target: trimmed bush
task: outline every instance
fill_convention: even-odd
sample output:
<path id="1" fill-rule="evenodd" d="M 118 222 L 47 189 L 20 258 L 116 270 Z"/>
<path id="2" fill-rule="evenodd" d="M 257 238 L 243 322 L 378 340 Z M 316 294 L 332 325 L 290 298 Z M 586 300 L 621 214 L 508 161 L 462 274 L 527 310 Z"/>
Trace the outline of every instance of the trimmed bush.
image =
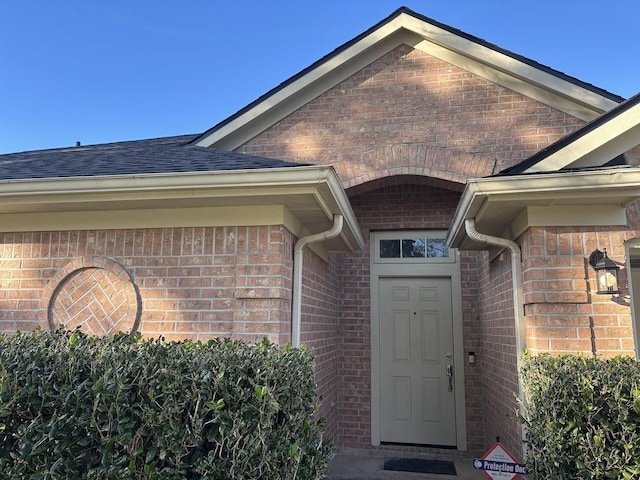
<path id="1" fill-rule="evenodd" d="M 166 342 L 121 334 L 107 338 L 90 337 L 79 331 L 58 331 L 0 336 L 0 478 L 47 479 L 289 479 L 319 479 L 323 474 L 331 451 L 322 436 L 322 422 L 316 418 L 315 388 L 311 356 L 308 351 L 264 342 L 254 346 L 223 339 L 206 342 Z"/>
<path id="2" fill-rule="evenodd" d="M 640 479 L 640 364 L 632 358 L 622 357 L 604 360 L 579 356 L 567 356 L 553 357 L 547 355 L 535 356 L 524 354 L 521 370 L 527 405 L 526 414 L 522 421 L 526 428 L 527 444 L 527 466 L 534 471 L 530 478 L 547 480 L 590 479 Z"/>

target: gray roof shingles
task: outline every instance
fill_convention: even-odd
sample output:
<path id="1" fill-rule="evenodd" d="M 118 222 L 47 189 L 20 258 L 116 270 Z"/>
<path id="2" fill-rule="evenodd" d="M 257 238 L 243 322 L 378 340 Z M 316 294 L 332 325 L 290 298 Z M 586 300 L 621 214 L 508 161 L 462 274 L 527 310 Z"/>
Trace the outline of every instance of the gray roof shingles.
<path id="1" fill-rule="evenodd" d="M 295 167 L 303 165 L 279 160 L 210 148 L 200 147 L 190 144 L 199 135 L 183 135 L 170 137 L 56 149 L 32 151 L 0 155 L 0 180 L 18 180 L 75 177 L 96 177 L 120 175 L 138 175 L 172 173 L 204 172 Z"/>

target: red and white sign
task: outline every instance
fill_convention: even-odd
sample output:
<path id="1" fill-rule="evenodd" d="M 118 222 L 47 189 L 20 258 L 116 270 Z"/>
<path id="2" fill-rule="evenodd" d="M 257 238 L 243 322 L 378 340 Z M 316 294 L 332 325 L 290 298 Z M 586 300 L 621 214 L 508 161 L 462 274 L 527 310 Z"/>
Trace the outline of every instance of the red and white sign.
<path id="1" fill-rule="evenodd" d="M 526 466 L 517 462 L 517 461 L 500 443 L 496 443 L 482 458 L 476 458 L 473 462 L 474 468 L 483 471 L 488 478 L 495 480 L 512 480 L 518 478 L 519 476 L 527 473 Z"/>

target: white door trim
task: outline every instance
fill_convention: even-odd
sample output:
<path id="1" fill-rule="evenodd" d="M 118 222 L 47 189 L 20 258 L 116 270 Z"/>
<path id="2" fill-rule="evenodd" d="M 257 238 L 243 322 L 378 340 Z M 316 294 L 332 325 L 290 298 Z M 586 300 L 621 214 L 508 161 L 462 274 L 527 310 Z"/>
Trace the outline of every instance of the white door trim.
<path id="1" fill-rule="evenodd" d="M 627 270 L 628 291 L 632 322 L 634 346 L 635 355 L 636 359 L 640 359 L 640 267 L 637 266 L 640 258 L 640 239 L 635 238 L 625 242 L 625 266 Z"/>
<path id="2" fill-rule="evenodd" d="M 378 240 L 385 237 L 389 238 L 390 233 L 398 235 L 404 232 L 370 232 L 370 292 L 371 314 L 371 441 L 374 446 L 380 445 L 381 439 L 380 370 L 380 353 L 379 348 L 380 340 L 379 284 L 380 278 L 391 277 L 432 277 L 449 278 L 451 282 L 453 326 L 454 356 L 455 371 L 454 380 L 455 389 L 456 433 L 457 449 L 461 451 L 467 451 L 466 413 L 465 402 L 463 334 L 462 319 L 462 296 L 461 277 L 458 250 L 450 249 L 450 262 L 420 262 L 412 263 L 404 261 L 396 263 L 385 261 L 384 263 L 376 262 L 376 256 Z M 418 235 L 422 232 L 411 231 L 412 236 Z M 427 231 L 428 236 L 434 233 Z M 446 237 L 445 231 L 442 237 Z"/>

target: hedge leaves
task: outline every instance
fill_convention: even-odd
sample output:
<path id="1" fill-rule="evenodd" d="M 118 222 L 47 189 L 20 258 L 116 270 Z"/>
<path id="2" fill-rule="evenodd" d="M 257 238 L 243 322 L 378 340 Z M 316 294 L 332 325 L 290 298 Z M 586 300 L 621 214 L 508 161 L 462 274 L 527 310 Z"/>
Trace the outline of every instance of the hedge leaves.
<path id="1" fill-rule="evenodd" d="M 549 480 L 590 479 L 621 479 L 628 480 L 640 478 L 640 363 L 631 358 L 623 357 L 605 360 L 580 356 L 563 356 L 557 357 L 524 355 L 521 370 L 527 405 L 527 412 L 523 422 L 527 430 L 527 466 L 533 470 L 531 478 Z"/>
<path id="2" fill-rule="evenodd" d="M 307 350 L 273 345 L 266 341 L 256 346 L 222 339 L 208 342 L 166 342 L 121 334 L 103 339 L 88 336 L 79 331 L 58 331 L 0 336 L 0 478 L 47 479 L 262 479 L 320 479 L 329 457 L 329 448 L 322 436 L 322 424 L 316 417 L 315 388 L 311 356 Z"/>

